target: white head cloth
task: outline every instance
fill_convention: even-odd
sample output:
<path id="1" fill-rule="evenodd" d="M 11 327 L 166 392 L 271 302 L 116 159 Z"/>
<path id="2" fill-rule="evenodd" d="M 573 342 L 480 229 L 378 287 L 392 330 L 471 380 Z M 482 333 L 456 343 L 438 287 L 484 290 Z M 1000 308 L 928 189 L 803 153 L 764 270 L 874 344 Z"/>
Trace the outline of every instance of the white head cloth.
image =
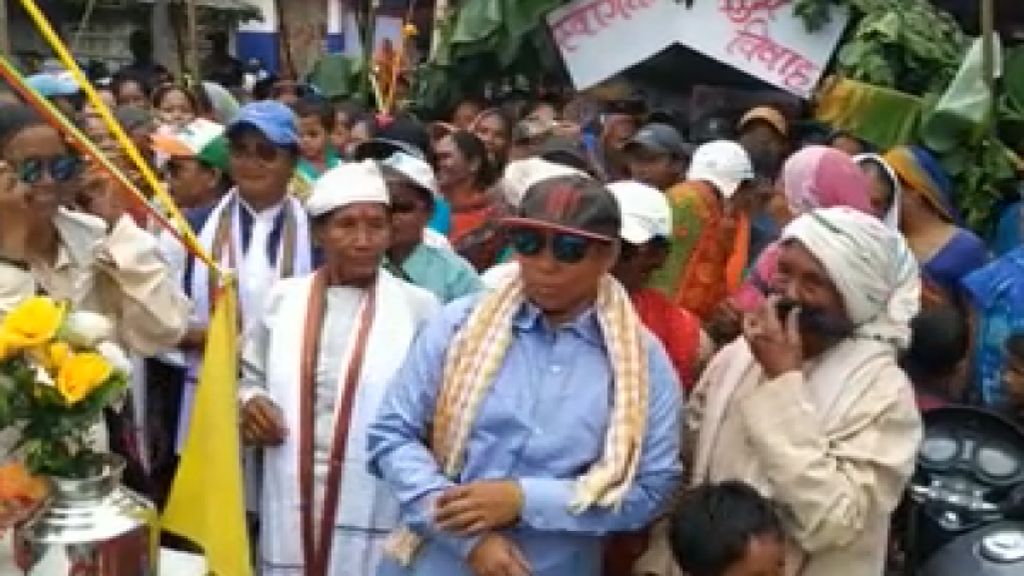
<path id="1" fill-rule="evenodd" d="M 854 336 L 890 342 L 902 349 L 909 346 L 911 338 L 910 322 L 919 311 L 921 286 L 918 263 L 901 234 L 891 229 L 878 219 L 846 207 L 836 207 L 811 211 L 794 220 L 783 232 L 783 240 L 797 240 L 822 264 L 843 298 L 847 312 L 856 327 Z"/>
<path id="2" fill-rule="evenodd" d="M 343 164 L 326 172 L 318 179 L 306 204 L 306 211 L 314 218 L 328 213 L 338 208 L 357 203 L 369 203 L 390 204 L 390 199 L 382 172 L 378 163 L 373 160 L 365 160 L 361 162 Z"/>
<path id="3" fill-rule="evenodd" d="M 866 164 L 873 163 L 884 171 L 886 177 L 893 189 L 893 193 L 890 207 L 882 219 L 889 226 L 895 230 L 899 230 L 900 208 L 903 193 L 902 186 L 896 173 L 886 160 L 880 155 L 872 153 L 866 153 L 858 155 L 852 157 L 853 161 L 861 166 Z"/>

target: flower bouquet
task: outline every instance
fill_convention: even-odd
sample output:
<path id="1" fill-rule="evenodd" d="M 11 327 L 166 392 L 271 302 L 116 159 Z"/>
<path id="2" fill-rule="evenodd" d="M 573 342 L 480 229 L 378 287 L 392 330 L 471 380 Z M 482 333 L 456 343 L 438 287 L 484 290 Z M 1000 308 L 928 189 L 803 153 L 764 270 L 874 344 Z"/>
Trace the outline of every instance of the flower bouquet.
<path id="1" fill-rule="evenodd" d="M 14 449 L 20 452 L 30 473 L 63 478 L 85 478 L 97 474 L 107 463 L 106 454 L 96 449 L 92 430 L 102 419 L 104 409 L 121 401 L 127 389 L 130 366 L 122 350 L 110 341 L 112 327 L 106 318 L 92 313 L 69 311 L 67 304 L 45 297 L 31 297 L 7 314 L 0 325 L 0 429 L 15 427 L 18 439 Z"/>

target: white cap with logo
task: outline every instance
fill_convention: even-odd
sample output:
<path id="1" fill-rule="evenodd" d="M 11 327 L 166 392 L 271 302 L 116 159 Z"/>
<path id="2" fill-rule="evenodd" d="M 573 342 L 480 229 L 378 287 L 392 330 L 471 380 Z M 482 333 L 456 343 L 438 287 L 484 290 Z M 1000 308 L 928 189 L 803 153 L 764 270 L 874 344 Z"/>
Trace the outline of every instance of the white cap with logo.
<path id="1" fill-rule="evenodd" d="M 656 237 L 670 238 L 672 233 L 672 214 L 668 200 L 660 190 L 635 181 L 622 181 L 606 185 L 619 204 L 622 222 L 619 236 L 629 244 L 640 245 L 645 244 Z"/>
<path id="2" fill-rule="evenodd" d="M 743 182 L 754 178 L 753 165 L 747 152 L 739 143 L 727 140 L 718 140 L 700 146 L 695 152 L 692 158 L 687 176 L 688 180 L 706 181 L 714 185 L 725 198 L 731 198 Z"/>
<path id="3" fill-rule="evenodd" d="M 379 164 L 371 159 L 363 161 L 343 164 L 324 173 L 317 181 L 309 198 L 306 202 L 306 211 L 314 218 L 331 212 L 336 209 L 358 203 L 373 203 L 390 205 L 390 199 Z"/>

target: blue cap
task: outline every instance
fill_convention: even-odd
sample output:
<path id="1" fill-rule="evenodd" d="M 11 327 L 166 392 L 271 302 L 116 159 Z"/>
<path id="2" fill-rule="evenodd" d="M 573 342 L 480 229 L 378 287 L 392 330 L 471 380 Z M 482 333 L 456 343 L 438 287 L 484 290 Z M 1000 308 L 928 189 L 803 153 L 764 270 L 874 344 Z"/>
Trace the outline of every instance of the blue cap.
<path id="1" fill-rule="evenodd" d="M 278 146 L 298 146 L 297 122 L 295 115 L 289 107 L 277 101 L 261 101 L 248 104 L 240 108 L 238 114 L 228 127 L 226 133 L 229 138 L 233 137 L 242 127 L 252 127 L 257 129 L 270 141 Z"/>
<path id="2" fill-rule="evenodd" d="M 73 79 L 65 78 L 49 73 L 40 73 L 27 78 L 26 83 L 30 88 L 42 96 L 46 98 L 66 96 L 71 96 L 79 93 L 79 87 Z"/>

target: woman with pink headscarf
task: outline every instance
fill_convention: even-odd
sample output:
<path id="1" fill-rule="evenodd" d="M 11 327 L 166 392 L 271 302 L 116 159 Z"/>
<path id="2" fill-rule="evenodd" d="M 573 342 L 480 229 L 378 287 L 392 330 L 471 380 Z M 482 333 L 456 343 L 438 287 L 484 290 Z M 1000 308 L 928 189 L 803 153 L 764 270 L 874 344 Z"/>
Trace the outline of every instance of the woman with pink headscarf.
<path id="1" fill-rule="evenodd" d="M 780 199 L 786 204 L 777 216 L 783 219 L 782 225 L 813 209 L 844 206 L 878 217 L 873 208 L 870 195 L 871 185 L 869 178 L 850 156 L 833 148 L 822 146 L 808 146 L 789 157 L 783 168 Z M 719 343 L 730 340 L 738 334 L 740 314 L 757 310 L 773 284 L 779 253 L 777 244 L 772 244 L 763 251 L 749 272 L 747 278 L 736 293 L 720 306 L 708 330 Z"/>

